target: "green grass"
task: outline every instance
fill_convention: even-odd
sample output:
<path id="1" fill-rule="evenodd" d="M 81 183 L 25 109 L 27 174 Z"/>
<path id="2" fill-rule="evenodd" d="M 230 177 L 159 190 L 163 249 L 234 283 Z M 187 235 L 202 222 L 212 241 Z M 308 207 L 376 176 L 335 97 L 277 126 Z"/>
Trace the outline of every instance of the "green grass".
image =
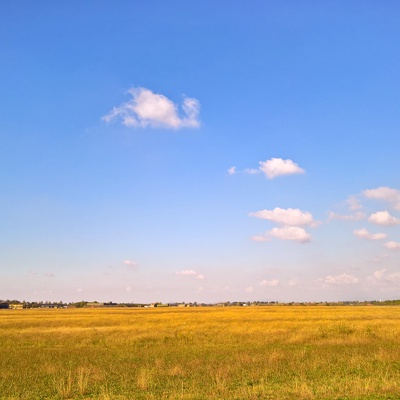
<path id="1" fill-rule="evenodd" d="M 0 314 L 0 399 L 262 399 L 400 399 L 400 307 L 292 307 L 275 306 L 267 307 L 167 309 L 144 309 L 2 310 Z"/>

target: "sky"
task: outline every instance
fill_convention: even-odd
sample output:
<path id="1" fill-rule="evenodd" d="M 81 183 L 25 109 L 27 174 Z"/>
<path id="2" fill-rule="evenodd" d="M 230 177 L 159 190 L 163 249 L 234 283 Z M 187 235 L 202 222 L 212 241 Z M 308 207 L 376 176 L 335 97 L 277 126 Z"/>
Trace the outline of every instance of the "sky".
<path id="1" fill-rule="evenodd" d="M 52 1 L 2 0 L 0 10 L 0 298 L 31 301 L 202 302 L 237 301 L 323 301 L 399 299 L 400 290 L 400 4 L 396 1 L 351 0 L 334 2 L 281 0 L 223 1 L 142 0 Z"/>

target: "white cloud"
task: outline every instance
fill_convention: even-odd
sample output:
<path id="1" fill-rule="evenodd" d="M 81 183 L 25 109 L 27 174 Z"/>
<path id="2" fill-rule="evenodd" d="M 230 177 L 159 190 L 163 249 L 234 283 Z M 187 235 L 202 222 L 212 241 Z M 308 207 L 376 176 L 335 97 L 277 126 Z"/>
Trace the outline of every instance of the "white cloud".
<path id="1" fill-rule="evenodd" d="M 291 226 L 286 226 L 279 228 L 274 228 L 266 233 L 278 239 L 283 240 L 289 240 L 296 241 L 301 243 L 305 243 L 311 241 L 311 237 L 303 228 Z"/>
<path id="2" fill-rule="evenodd" d="M 363 195 L 368 198 L 370 199 L 383 200 L 389 202 L 396 210 L 400 210 L 400 190 L 392 189 L 394 188 L 384 187 L 379 187 L 379 188 L 367 190 L 363 191 Z"/>
<path id="3" fill-rule="evenodd" d="M 358 237 L 361 238 L 372 240 L 379 240 L 387 238 L 387 234 L 383 233 L 379 233 L 373 234 L 368 232 L 367 229 L 363 228 L 362 229 L 358 229 L 353 231 L 353 234 Z"/>
<path id="4" fill-rule="evenodd" d="M 385 242 L 384 246 L 386 249 L 391 250 L 400 250 L 400 242 L 390 241 L 386 243 Z"/>
<path id="5" fill-rule="evenodd" d="M 236 172 L 236 168 L 237 167 L 233 166 L 232 167 L 228 169 L 228 173 L 231 175 L 235 174 Z"/>
<path id="6" fill-rule="evenodd" d="M 370 215 L 368 219 L 368 221 L 374 224 L 384 226 L 390 226 L 399 225 L 400 223 L 400 219 L 394 217 L 390 215 L 388 211 L 380 211 Z"/>
<path id="7" fill-rule="evenodd" d="M 349 214 L 345 215 L 342 214 L 338 214 L 334 212 L 330 212 L 329 216 L 329 220 L 335 220 L 352 221 L 356 221 L 361 220 L 366 218 L 366 217 L 365 213 L 361 212 L 357 212 L 353 214 Z"/>
<path id="8" fill-rule="evenodd" d="M 252 293 L 254 289 L 252 286 L 248 286 L 250 287 L 246 287 L 245 290 L 247 293 Z"/>
<path id="9" fill-rule="evenodd" d="M 334 285 L 345 285 L 354 284 L 358 283 L 358 279 L 354 276 L 349 274 L 343 273 L 343 274 L 335 276 L 330 276 L 332 275 L 327 276 L 323 281 L 327 284 Z"/>
<path id="10" fill-rule="evenodd" d="M 284 209 L 277 207 L 272 210 L 262 210 L 254 213 L 250 213 L 249 215 L 255 217 L 272 221 L 281 224 L 289 226 L 301 226 L 308 225 L 315 226 L 316 224 L 311 213 L 307 212 L 304 212 L 299 209 L 291 209 L 293 208 Z"/>
<path id="11" fill-rule="evenodd" d="M 115 119 L 121 120 L 122 124 L 128 127 L 143 127 L 163 128 L 178 129 L 186 127 L 195 128 L 200 125 L 198 117 L 200 106 L 198 100 L 191 98 L 185 98 L 182 105 L 182 112 L 179 114 L 178 106 L 162 94 L 157 94 L 146 88 L 131 88 L 128 92 L 133 98 L 117 107 L 114 107 L 112 111 L 102 117 L 102 121 L 109 122 Z"/>
<path id="12" fill-rule="evenodd" d="M 280 284 L 279 280 L 275 279 L 271 280 L 262 280 L 259 285 L 265 287 L 271 287 L 278 286 Z"/>
<path id="13" fill-rule="evenodd" d="M 204 275 L 200 274 L 193 270 L 182 270 L 184 271 L 176 272 L 176 275 L 191 276 L 199 280 L 203 280 L 205 279 Z"/>
<path id="14" fill-rule="evenodd" d="M 273 179 L 278 176 L 284 175 L 301 174 L 305 173 L 305 170 L 300 167 L 290 159 L 284 160 L 281 158 L 272 158 L 264 162 L 262 161 L 259 162 L 260 167 L 259 168 L 269 179 Z"/>

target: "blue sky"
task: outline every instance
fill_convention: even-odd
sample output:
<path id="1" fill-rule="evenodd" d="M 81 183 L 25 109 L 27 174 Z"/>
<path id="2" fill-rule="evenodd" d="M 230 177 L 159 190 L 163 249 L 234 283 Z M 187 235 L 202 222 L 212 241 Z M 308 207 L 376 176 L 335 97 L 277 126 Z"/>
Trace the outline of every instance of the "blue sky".
<path id="1" fill-rule="evenodd" d="M 0 71 L 2 78 L 0 97 L 0 298 L 77 301 L 82 299 L 120 302 L 253 300 L 302 301 L 386 299 L 398 298 L 400 283 L 400 114 L 400 7 L 398 2 L 352 1 L 255 1 L 203 2 L 177 1 L 15 1 L 0 3 Z"/>

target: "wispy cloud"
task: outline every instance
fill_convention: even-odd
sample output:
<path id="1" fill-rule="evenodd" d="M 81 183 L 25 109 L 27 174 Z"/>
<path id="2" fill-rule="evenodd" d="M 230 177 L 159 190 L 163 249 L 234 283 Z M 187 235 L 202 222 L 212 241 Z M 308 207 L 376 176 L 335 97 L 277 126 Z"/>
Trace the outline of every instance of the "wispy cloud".
<path id="1" fill-rule="evenodd" d="M 132 98 L 119 106 L 112 109 L 109 113 L 102 117 L 102 121 L 109 122 L 116 119 L 121 121 L 123 125 L 128 127 L 143 128 L 147 127 L 158 128 L 178 129 L 183 128 L 194 128 L 199 127 L 200 123 L 198 118 L 200 107 L 199 101 L 193 98 L 184 98 L 181 108 L 181 112 L 179 112 L 179 107 L 164 95 L 154 93 L 150 90 L 145 88 L 132 88 L 127 92 Z"/>
<path id="2" fill-rule="evenodd" d="M 255 174 L 259 174 L 261 172 L 260 169 L 250 168 L 246 168 L 243 172 L 246 174 L 255 175 Z"/>
<path id="3" fill-rule="evenodd" d="M 137 262 L 133 260 L 128 259 L 124 259 L 126 260 L 123 260 L 123 264 L 130 268 L 134 268 L 137 267 Z"/>
<path id="4" fill-rule="evenodd" d="M 358 229 L 353 231 L 353 234 L 357 237 L 370 240 L 379 240 L 387 238 L 387 234 L 383 233 L 374 233 L 376 234 L 369 233 L 367 229 L 363 228 L 362 229 Z"/>
<path id="5" fill-rule="evenodd" d="M 368 221 L 376 225 L 386 226 L 390 226 L 399 225 L 400 223 L 400 219 L 397 218 L 392 216 L 388 211 L 380 211 L 370 215 L 368 219 Z"/>
<path id="6" fill-rule="evenodd" d="M 395 283 L 399 283 L 400 281 L 400 272 L 388 273 L 389 272 L 385 269 L 380 269 L 382 270 L 378 270 L 373 273 L 373 279 L 380 282 Z"/>
<path id="7" fill-rule="evenodd" d="M 262 280 L 259 284 L 259 286 L 266 287 L 271 287 L 278 286 L 280 283 L 280 281 L 276 279 L 272 279 L 274 280 Z"/>
<path id="8" fill-rule="evenodd" d="M 335 285 L 347 285 L 354 284 L 358 283 L 358 279 L 353 275 L 344 273 L 339 275 L 334 276 L 330 275 L 323 279 L 324 284 Z"/>
<path id="9" fill-rule="evenodd" d="M 371 199 L 387 201 L 388 202 L 392 205 L 394 209 L 399 210 L 400 210 L 400 190 L 392 189 L 394 188 L 385 187 L 381 187 L 367 190 L 363 191 L 363 195 L 367 198 Z"/>
<path id="10" fill-rule="evenodd" d="M 329 215 L 329 220 L 335 220 L 352 221 L 356 221 L 365 219 L 366 217 L 365 213 L 358 211 L 360 212 L 356 212 L 353 214 L 339 214 L 334 212 L 330 212 Z"/>
<path id="11" fill-rule="evenodd" d="M 266 242 L 271 241 L 271 237 L 270 237 L 263 235 L 256 235 L 251 237 L 251 240 L 258 242 Z"/>
<path id="12" fill-rule="evenodd" d="M 200 274 L 193 270 L 185 270 L 175 273 L 176 275 L 189 276 L 193 277 L 199 280 L 203 280 L 205 279 L 204 275 Z"/>
<path id="13" fill-rule="evenodd" d="M 354 211 L 359 210 L 363 207 L 359 198 L 355 196 L 349 196 L 346 202 L 349 208 L 349 210 Z"/>

